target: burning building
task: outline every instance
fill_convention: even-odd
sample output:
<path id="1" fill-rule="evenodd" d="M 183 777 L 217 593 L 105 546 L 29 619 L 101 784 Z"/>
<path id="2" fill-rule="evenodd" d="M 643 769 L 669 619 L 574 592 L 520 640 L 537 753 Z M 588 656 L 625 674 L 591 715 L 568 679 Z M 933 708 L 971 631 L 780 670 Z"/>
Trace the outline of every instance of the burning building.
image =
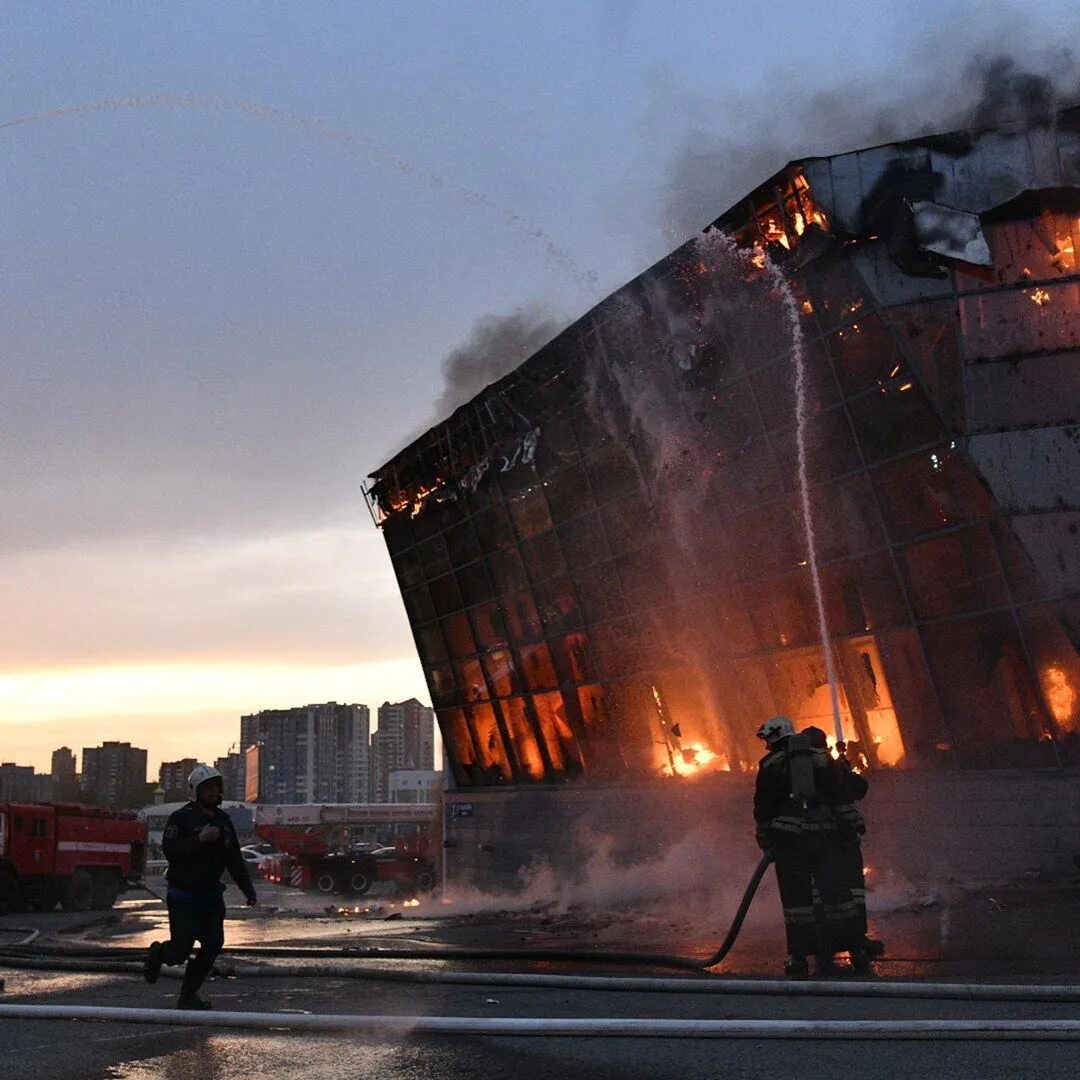
<path id="1" fill-rule="evenodd" d="M 832 730 L 836 710 L 854 755 L 868 769 L 904 773 L 1069 766 L 1080 756 L 1080 117 L 1078 108 L 1045 123 L 941 136 L 793 163 L 377 470 L 366 493 L 391 555 L 461 800 L 496 799 L 521 790 L 679 784 L 696 774 L 729 785 L 756 763 L 755 728 L 776 713 Z"/>

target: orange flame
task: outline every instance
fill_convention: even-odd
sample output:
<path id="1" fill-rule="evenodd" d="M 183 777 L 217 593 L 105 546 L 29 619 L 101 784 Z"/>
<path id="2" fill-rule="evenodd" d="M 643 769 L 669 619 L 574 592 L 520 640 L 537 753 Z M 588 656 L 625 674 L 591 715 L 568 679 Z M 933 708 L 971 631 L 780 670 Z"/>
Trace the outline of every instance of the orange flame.
<path id="1" fill-rule="evenodd" d="M 1062 725 L 1070 723 L 1073 719 L 1077 703 L 1077 692 L 1070 682 L 1064 668 L 1057 664 L 1051 664 L 1042 671 L 1042 678 L 1044 693 L 1055 720 Z"/>
<path id="2" fill-rule="evenodd" d="M 411 518 L 416 518 L 424 508 L 425 502 L 430 495 L 439 490 L 442 485 L 442 481 L 437 481 L 433 486 L 420 485 L 413 492 L 402 492 L 395 498 L 389 500 L 390 510 L 393 514 L 408 510 Z"/>

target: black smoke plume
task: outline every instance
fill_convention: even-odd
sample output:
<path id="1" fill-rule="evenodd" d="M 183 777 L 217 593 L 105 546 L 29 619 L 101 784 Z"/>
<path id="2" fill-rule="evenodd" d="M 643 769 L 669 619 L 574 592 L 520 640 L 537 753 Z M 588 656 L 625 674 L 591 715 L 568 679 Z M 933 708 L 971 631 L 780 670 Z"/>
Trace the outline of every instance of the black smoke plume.
<path id="1" fill-rule="evenodd" d="M 974 57 L 967 67 L 968 78 L 978 87 L 980 92 L 966 126 L 977 129 L 993 127 L 1016 122 L 1045 122 L 1063 107 L 1076 101 L 1080 87 L 1076 63 L 1071 54 L 1065 51 L 1060 57 L 1053 74 L 1024 69 L 1015 58 L 1004 54 Z"/>
<path id="2" fill-rule="evenodd" d="M 442 363 L 444 386 L 434 406 L 436 418 L 442 419 L 485 387 L 514 369 L 554 337 L 564 326 L 542 307 L 529 306 L 506 315 L 489 314 L 479 318 L 473 327 L 467 340 L 447 354 Z"/>
<path id="3" fill-rule="evenodd" d="M 666 90 L 656 109 L 682 120 L 685 134 L 666 167 L 659 208 L 662 237 L 666 247 L 689 238 L 792 160 L 807 156 L 829 156 L 865 147 L 955 130 L 988 128 L 1010 123 L 1046 121 L 1061 109 L 1080 102 L 1080 68 L 1071 53 L 1061 50 L 1022 60 L 999 50 L 977 50 L 965 59 L 949 56 L 939 47 L 925 56 L 920 66 L 911 65 L 905 83 L 895 78 L 848 78 L 843 88 L 793 95 L 787 89 L 764 87 L 759 100 L 771 103 L 768 109 L 749 101 L 707 103 Z M 774 108 L 777 101 L 785 102 L 782 111 Z"/>

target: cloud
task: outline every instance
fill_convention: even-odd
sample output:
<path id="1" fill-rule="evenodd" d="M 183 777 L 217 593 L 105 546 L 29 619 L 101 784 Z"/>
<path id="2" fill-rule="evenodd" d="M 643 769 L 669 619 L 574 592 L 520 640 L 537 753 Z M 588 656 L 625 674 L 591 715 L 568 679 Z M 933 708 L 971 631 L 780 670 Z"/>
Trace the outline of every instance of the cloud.
<path id="1" fill-rule="evenodd" d="M 225 537 L 137 539 L 80 543 L 11 555 L 0 561 L 0 603 L 8 616 L 0 623 L 0 647 L 7 670 L 56 665 L 149 662 L 210 659 L 254 662 L 351 663 L 411 655 L 413 646 L 401 600 L 387 565 L 383 542 L 361 510 L 355 516 L 320 528 Z"/>

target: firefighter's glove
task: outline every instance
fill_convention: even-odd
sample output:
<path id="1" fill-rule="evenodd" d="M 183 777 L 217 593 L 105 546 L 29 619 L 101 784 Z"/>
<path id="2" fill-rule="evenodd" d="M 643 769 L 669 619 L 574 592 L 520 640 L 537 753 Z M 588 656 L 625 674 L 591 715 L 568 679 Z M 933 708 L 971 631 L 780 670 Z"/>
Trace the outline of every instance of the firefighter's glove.
<path id="1" fill-rule="evenodd" d="M 247 902 L 247 906 L 252 907 L 257 905 L 257 894 L 253 891 L 250 893 L 246 894 Z"/>
<path id="2" fill-rule="evenodd" d="M 763 851 L 769 851 L 772 845 L 771 831 L 766 827 L 757 827 L 755 834 L 755 839 L 759 847 Z"/>

